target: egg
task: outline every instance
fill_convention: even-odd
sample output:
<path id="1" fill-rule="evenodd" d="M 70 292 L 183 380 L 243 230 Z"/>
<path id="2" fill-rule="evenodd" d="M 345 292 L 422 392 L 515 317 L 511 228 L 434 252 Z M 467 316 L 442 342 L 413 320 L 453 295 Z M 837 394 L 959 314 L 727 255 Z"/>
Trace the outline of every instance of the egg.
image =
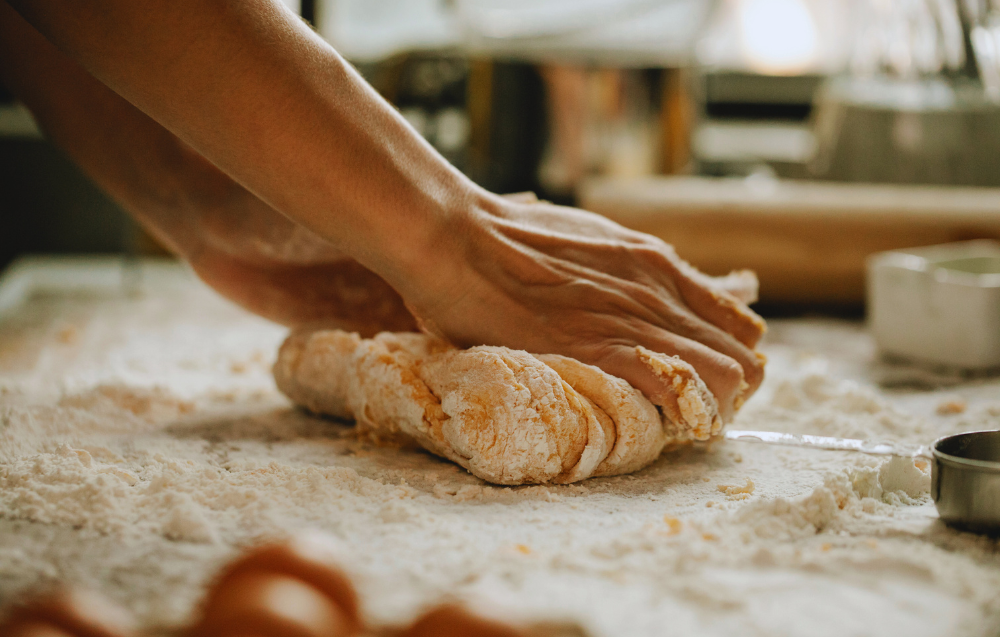
<path id="1" fill-rule="evenodd" d="M 507 625 L 479 617 L 456 605 L 446 605 L 435 608 L 418 618 L 411 626 L 400 633 L 398 637 L 524 637 L 524 633 Z"/>
<path id="2" fill-rule="evenodd" d="M 264 571 L 245 571 L 230 576 L 214 590 L 209 604 L 205 607 L 202 619 L 192 632 L 192 636 L 207 637 L 346 637 L 355 633 L 355 627 L 336 602 L 319 589 L 293 576 Z"/>
<path id="3" fill-rule="evenodd" d="M 128 637 L 134 633 L 134 624 L 130 616 L 123 610 L 103 597 L 93 592 L 66 589 L 54 592 L 30 601 L 12 611 L 6 625 L 0 631 L 5 637 L 9 634 L 19 634 L 11 631 L 31 630 L 27 634 L 33 637 L 47 635 L 54 637 L 68 635 L 74 637 Z"/>
<path id="4" fill-rule="evenodd" d="M 353 586 L 348 578 L 337 566 L 336 548 L 332 541 L 325 536 L 310 533 L 298 535 L 283 543 L 269 545 L 253 549 L 225 568 L 216 581 L 203 604 L 205 611 L 217 605 L 217 598 L 235 581 L 251 573 L 268 573 L 284 575 L 297 580 L 324 596 L 336 606 L 347 635 L 360 632 L 359 602 Z"/>
<path id="5" fill-rule="evenodd" d="M 0 634 L 4 637 L 74 637 L 74 636 L 48 623 L 42 622 L 20 622 L 10 625 L 0 626 Z"/>

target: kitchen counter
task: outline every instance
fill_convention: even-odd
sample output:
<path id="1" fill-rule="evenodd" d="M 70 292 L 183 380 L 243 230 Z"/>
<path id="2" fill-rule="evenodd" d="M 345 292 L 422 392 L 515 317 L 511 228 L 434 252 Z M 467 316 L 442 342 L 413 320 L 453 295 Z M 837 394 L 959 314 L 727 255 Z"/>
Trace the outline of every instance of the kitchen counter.
<path id="1" fill-rule="evenodd" d="M 179 264 L 149 261 L 123 268 L 114 259 L 26 261 L 0 284 L 0 603 L 59 580 L 96 589 L 128 607 L 153 633 L 166 633 L 185 622 L 207 579 L 242 547 L 309 527 L 334 535 L 364 600 L 364 612 L 375 621 L 403 621 L 427 604 L 450 596 L 508 618 L 569 620 L 595 635 L 995 635 L 1000 627 L 1000 562 L 995 541 L 943 527 L 930 500 L 926 467 L 857 455 L 729 442 L 672 451 L 635 475 L 590 480 L 566 486 L 496 487 L 478 480 L 451 463 L 419 451 L 380 447 L 354 436 L 349 424 L 314 417 L 294 409 L 273 385 L 269 368 L 286 331 L 222 301 Z M 772 321 L 763 349 L 770 359 L 767 382 L 739 415 L 733 427 L 924 442 L 950 432 L 1000 427 L 1000 380 L 943 375 L 879 363 L 863 324 L 823 320 Z"/>

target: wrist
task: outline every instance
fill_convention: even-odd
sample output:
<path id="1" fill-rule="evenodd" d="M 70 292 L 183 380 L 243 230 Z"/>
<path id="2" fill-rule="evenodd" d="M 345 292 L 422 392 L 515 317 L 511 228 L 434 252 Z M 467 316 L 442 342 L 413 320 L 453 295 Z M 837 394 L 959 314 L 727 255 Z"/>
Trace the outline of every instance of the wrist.
<path id="1" fill-rule="evenodd" d="M 476 267 L 474 261 L 477 247 L 490 233 L 490 219 L 501 211 L 498 197 L 472 184 L 447 204 L 420 215 L 421 222 L 414 227 L 403 227 L 393 234 L 393 248 L 389 250 L 391 263 L 380 273 L 400 294 L 417 313 L 423 315 L 436 314 L 462 297 L 473 283 L 471 279 Z"/>

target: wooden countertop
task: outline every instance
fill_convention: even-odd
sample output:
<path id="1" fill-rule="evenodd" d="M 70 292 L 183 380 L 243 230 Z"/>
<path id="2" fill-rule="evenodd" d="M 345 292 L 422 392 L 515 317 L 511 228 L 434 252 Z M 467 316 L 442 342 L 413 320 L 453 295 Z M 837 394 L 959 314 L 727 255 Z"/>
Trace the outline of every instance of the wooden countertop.
<path id="1" fill-rule="evenodd" d="M 749 268 L 759 272 L 762 301 L 859 303 L 863 300 L 866 257 L 880 251 L 982 238 L 1000 239 L 1000 189 L 960 187 L 887 185 L 775 180 L 767 178 L 652 177 L 636 179 L 595 179 L 585 182 L 579 193 L 580 205 L 629 227 L 658 236 L 677 247 L 679 254 L 710 274 L 723 274 L 733 269 Z"/>

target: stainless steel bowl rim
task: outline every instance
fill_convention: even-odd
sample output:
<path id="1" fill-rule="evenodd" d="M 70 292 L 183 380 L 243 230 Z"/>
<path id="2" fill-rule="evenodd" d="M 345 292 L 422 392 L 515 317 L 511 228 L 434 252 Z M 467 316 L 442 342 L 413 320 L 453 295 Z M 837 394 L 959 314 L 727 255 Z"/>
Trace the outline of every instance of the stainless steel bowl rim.
<path id="1" fill-rule="evenodd" d="M 949 454 L 939 451 L 938 447 L 944 441 L 960 437 L 981 434 L 997 433 L 997 430 L 980 430 L 960 433 L 942 437 L 935 440 L 932 446 L 932 453 L 934 458 L 939 461 L 953 466 L 960 469 L 969 469 L 983 472 L 996 473 L 1000 473 L 1000 461 L 989 461 L 966 458 Z"/>

